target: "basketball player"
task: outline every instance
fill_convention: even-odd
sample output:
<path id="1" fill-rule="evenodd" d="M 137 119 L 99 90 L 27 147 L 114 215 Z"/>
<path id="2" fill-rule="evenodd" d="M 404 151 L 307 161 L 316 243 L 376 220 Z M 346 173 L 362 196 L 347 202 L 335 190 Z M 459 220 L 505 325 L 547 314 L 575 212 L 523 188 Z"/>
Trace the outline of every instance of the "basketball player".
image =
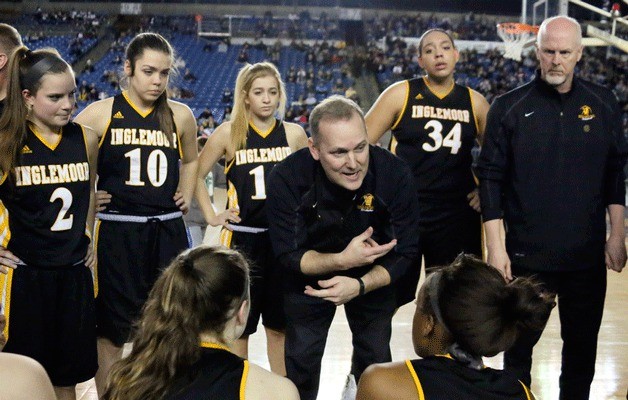
<path id="1" fill-rule="evenodd" d="M 534 398 L 527 386 L 512 375 L 483 366 L 482 356 L 493 356 L 509 348 L 524 329 L 541 330 L 554 304 L 550 296 L 541 295 L 539 286 L 532 281 L 524 278 L 507 283 L 496 269 L 474 257 L 462 254 L 450 265 L 430 275 L 419 292 L 413 324 L 413 343 L 416 352 L 422 359 L 374 365 L 366 370 L 359 382 L 357 400 L 397 399 L 402 400 L 426 399 L 455 400 L 459 399 L 478 400 L 529 400 Z"/>
<path id="2" fill-rule="evenodd" d="M 97 151 L 97 136 L 86 128 L 70 121 L 75 101 L 76 83 L 71 67 L 53 50 L 31 51 L 22 45 L 13 53 L 8 66 L 8 85 L 5 111 L 0 119 L 0 154 L 7 155 L 0 158 L 0 199 L 3 205 L 0 218 L 0 264 L 14 268 L 0 275 L 1 296 L 7 323 L 4 334 L 7 341 L 4 351 L 28 356 L 41 363 L 50 377 L 58 399 L 75 399 L 75 385 L 94 377 L 97 367 L 95 324 L 94 288 L 90 268 L 94 263 L 89 234 L 92 230 L 94 211 L 93 206 Z"/>
<path id="3" fill-rule="evenodd" d="M 284 331 L 285 325 L 282 301 L 282 280 L 269 238 L 265 205 L 266 195 L 266 180 L 272 168 L 291 153 L 307 145 L 307 137 L 302 127 L 296 124 L 282 121 L 286 100 L 284 85 L 275 66 L 267 61 L 253 65 L 247 64 L 240 70 L 236 82 L 233 113 L 231 120 L 220 125 L 211 136 L 200 155 L 197 188 L 197 196 L 208 223 L 213 226 L 224 225 L 220 238 L 221 244 L 242 250 L 252 262 L 251 311 L 248 324 L 241 339 L 236 342 L 235 349 L 237 354 L 246 359 L 248 352 L 248 336 L 256 331 L 259 319 L 262 314 L 267 337 L 268 355 L 272 372 L 285 376 L 284 347 L 285 338 Z M 228 209 L 216 215 L 202 180 L 223 155 L 227 160 L 225 170 L 228 183 Z"/>
<path id="4" fill-rule="evenodd" d="M 182 215 L 174 198 L 176 191 L 180 191 L 186 204 L 190 203 L 194 190 L 197 164 L 196 123 L 191 110 L 183 104 L 168 100 L 166 91 L 174 60 L 173 49 L 163 37 L 154 33 L 140 33 L 127 46 L 124 72 L 128 82 L 127 89 L 117 96 L 93 103 L 77 116 L 76 121 L 93 128 L 100 137 L 98 173 L 98 188 L 111 196 L 105 210 L 97 214 L 96 241 L 98 282 L 97 293 L 99 368 L 96 378 L 97 388 L 101 390 L 111 364 L 121 356 L 122 345 L 129 340 L 132 327 L 159 273 L 188 243 Z"/>
<path id="5" fill-rule="evenodd" d="M 156 282 L 147 302 L 136 333 L 131 354 L 116 364 L 113 369 L 103 398 L 109 400 L 138 400 L 151 399 L 180 400 L 190 399 L 251 400 L 261 399 L 294 400 L 299 398 L 296 388 L 288 379 L 278 376 L 233 354 L 229 349 L 244 330 L 249 309 L 249 267 L 244 257 L 236 251 L 221 247 L 199 246 L 183 253 L 174 260 Z"/>
<path id="6" fill-rule="evenodd" d="M 420 232 L 421 244 L 420 252 L 424 258 L 427 273 L 432 272 L 435 267 L 451 263 L 460 252 L 481 255 L 481 226 L 479 210 L 479 198 L 471 167 L 472 161 L 471 150 L 477 141 L 481 142 L 489 104 L 481 94 L 469 88 L 455 84 L 454 71 L 459 54 L 450 35 L 441 29 L 432 29 L 423 34 L 419 43 L 419 65 L 427 72 L 424 77 L 394 83 L 383 92 L 366 116 L 367 130 L 371 143 L 376 143 L 387 130 L 391 129 L 393 136 L 390 147 L 391 151 L 406 161 L 412 167 L 418 197 L 421 220 Z M 400 304 L 405 304 L 414 298 L 420 272 L 420 268 L 408 271 L 399 288 Z"/>
<path id="7" fill-rule="evenodd" d="M 4 105 L 4 100 L 6 96 L 7 86 L 7 79 L 8 61 L 11 54 L 16 48 L 22 45 L 21 37 L 17 30 L 10 25 L 4 23 L 0 23 L 0 114 L 1 116 Z"/>

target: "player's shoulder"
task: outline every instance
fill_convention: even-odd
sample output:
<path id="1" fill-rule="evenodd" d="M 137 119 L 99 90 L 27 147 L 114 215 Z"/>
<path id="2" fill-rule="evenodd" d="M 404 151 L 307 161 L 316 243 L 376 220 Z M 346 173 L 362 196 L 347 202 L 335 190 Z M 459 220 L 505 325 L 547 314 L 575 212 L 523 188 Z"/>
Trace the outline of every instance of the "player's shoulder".
<path id="1" fill-rule="evenodd" d="M 282 400 L 295 400 L 299 399 L 299 395 L 295 385 L 288 379 L 275 374 L 249 362 L 249 370 L 246 385 L 246 398 L 251 399 L 263 399 L 268 398 L 268 393 L 273 393 L 272 398 Z"/>
<path id="2" fill-rule="evenodd" d="M 94 118 L 98 117 L 102 118 L 103 115 L 110 115 L 113 105 L 114 97 L 109 97 L 104 99 L 93 102 L 86 106 L 84 110 L 77 115 L 76 119 L 81 119 L 82 117 L 89 118 Z"/>
<path id="3" fill-rule="evenodd" d="M 168 104 L 176 118 L 178 116 L 182 117 L 185 116 L 190 116 L 190 114 L 193 118 L 193 113 L 189 106 L 181 102 L 169 99 L 168 100 Z"/>

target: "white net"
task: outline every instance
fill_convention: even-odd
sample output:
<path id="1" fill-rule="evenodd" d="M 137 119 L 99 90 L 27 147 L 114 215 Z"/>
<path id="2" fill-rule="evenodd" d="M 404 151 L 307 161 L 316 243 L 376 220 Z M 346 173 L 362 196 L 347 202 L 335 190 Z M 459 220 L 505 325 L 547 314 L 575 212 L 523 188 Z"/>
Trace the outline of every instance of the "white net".
<path id="1" fill-rule="evenodd" d="M 505 43 L 505 50 L 504 57 L 518 61 L 520 61 L 524 47 L 532 43 L 539 28 L 534 26 L 520 23 L 502 23 L 497 25 L 497 31 L 499 36 Z"/>

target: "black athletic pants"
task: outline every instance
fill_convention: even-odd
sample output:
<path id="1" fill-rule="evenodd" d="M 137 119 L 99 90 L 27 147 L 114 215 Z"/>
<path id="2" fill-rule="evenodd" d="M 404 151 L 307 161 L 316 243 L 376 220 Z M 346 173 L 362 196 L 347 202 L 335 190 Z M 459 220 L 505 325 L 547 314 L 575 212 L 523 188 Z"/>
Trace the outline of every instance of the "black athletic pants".
<path id="1" fill-rule="evenodd" d="M 284 296 L 286 319 L 286 337 L 285 350 L 287 377 L 297 386 L 301 400 L 315 400 L 318 392 L 322 359 L 329 329 L 337 308 L 333 303 L 319 298 L 312 297 L 296 291 L 291 291 Z M 371 364 L 391 361 L 390 343 L 391 333 L 391 322 L 395 309 L 395 298 L 391 287 L 387 286 L 355 298 L 344 305 L 348 323 L 352 333 L 353 354 L 351 372 L 357 381 L 365 369 Z"/>
<path id="2" fill-rule="evenodd" d="M 562 358 L 562 366 L 560 378 L 560 400 L 588 399 L 590 386 L 594 376 L 598 333 L 600 328 L 605 298 L 607 273 L 603 263 L 597 267 L 578 271 L 552 272 L 542 272 L 513 267 L 513 276 L 535 276 L 549 292 L 555 293 L 558 298 L 558 308 L 561 326 L 561 336 L 563 341 Z M 516 374 L 526 385 L 530 386 L 531 380 L 532 349 L 540 338 L 541 332 L 534 334 L 522 335 L 512 348 L 504 353 L 504 368 Z"/>

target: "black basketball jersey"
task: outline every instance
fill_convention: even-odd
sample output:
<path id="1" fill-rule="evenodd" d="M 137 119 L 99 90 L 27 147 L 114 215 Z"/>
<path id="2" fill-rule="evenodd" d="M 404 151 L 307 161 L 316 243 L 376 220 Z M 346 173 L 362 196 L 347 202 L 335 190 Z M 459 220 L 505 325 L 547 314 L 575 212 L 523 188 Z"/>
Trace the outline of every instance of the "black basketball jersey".
<path id="1" fill-rule="evenodd" d="M 419 198 L 432 198 L 439 199 L 454 196 L 465 196 L 475 188 L 475 184 L 471 169 L 472 161 L 471 149 L 473 148 L 478 129 L 469 88 L 455 84 L 449 93 L 442 98 L 432 92 L 424 78 L 417 78 L 406 81 L 408 86 L 408 95 L 403 109 L 392 128 L 393 139 L 391 143 L 391 151 L 406 161 L 411 166 L 417 187 Z"/>
<path id="2" fill-rule="evenodd" d="M 266 189 L 266 180 L 272 168 L 290 154 L 291 150 L 287 141 L 284 124 L 276 119 L 274 126 L 268 132 L 261 132 L 258 128 L 251 124 L 247 134 L 246 148 L 236 151 L 235 156 L 227 165 L 225 169 L 228 184 L 228 202 L 227 207 L 234 207 L 239 208 L 239 215 L 242 220 L 239 225 L 252 227 L 267 228 L 268 224 L 265 211 Z"/>
<path id="3" fill-rule="evenodd" d="M 406 365 L 415 382 L 420 399 L 456 400 L 460 399 L 473 400 L 529 400 L 533 398 L 528 388 L 514 377 L 500 370 L 485 368 L 481 370 L 476 370 L 466 366 L 448 356 L 434 356 L 418 360 L 406 360 Z"/>
<path id="4" fill-rule="evenodd" d="M 162 132 L 158 118 L 153 108 L 148 113 L 142 113 L 130 100 L 125 92 L 114 97 L 110 122 L 100 142 L 98 165 L 98 189 L 107 191 L 113 197 L 105 212 L 129 215 L 153 215 L 171 212 L 179 210 L 173 199 L 179 181 L 179 161 L 182 155 L 179 139 L 176 133 Z"/>
<path id="5" fill-rule="evenodd" d="M 175 381 L 165 398 L 167 400 L 187 400 L 206 399 L 237 400 L 244 399 L 244 394 L 249 366 L 248 361 L 239 357 L 220 345 L 203 343 L 201 358 L 189 368 L 188 372 Z"/>
<path id="6" fill-rule="evenodd" d="M 47 267 L 68 266 L 79 262 L 85 257 L 89 241 L 86 232 L 86 223 L 90 200 L 90 170 L 84 133 L 80 125 L 73 123 L 63 126 L 59 141 L 55 144 L 46 143 L 37 132 L 30 128 L 20 154 L 13 178 L 4 173 L 0 187 L 0 198 L 3 204 L 3 223 L 0 223 L 0 243 L 28 265 Z"/>

